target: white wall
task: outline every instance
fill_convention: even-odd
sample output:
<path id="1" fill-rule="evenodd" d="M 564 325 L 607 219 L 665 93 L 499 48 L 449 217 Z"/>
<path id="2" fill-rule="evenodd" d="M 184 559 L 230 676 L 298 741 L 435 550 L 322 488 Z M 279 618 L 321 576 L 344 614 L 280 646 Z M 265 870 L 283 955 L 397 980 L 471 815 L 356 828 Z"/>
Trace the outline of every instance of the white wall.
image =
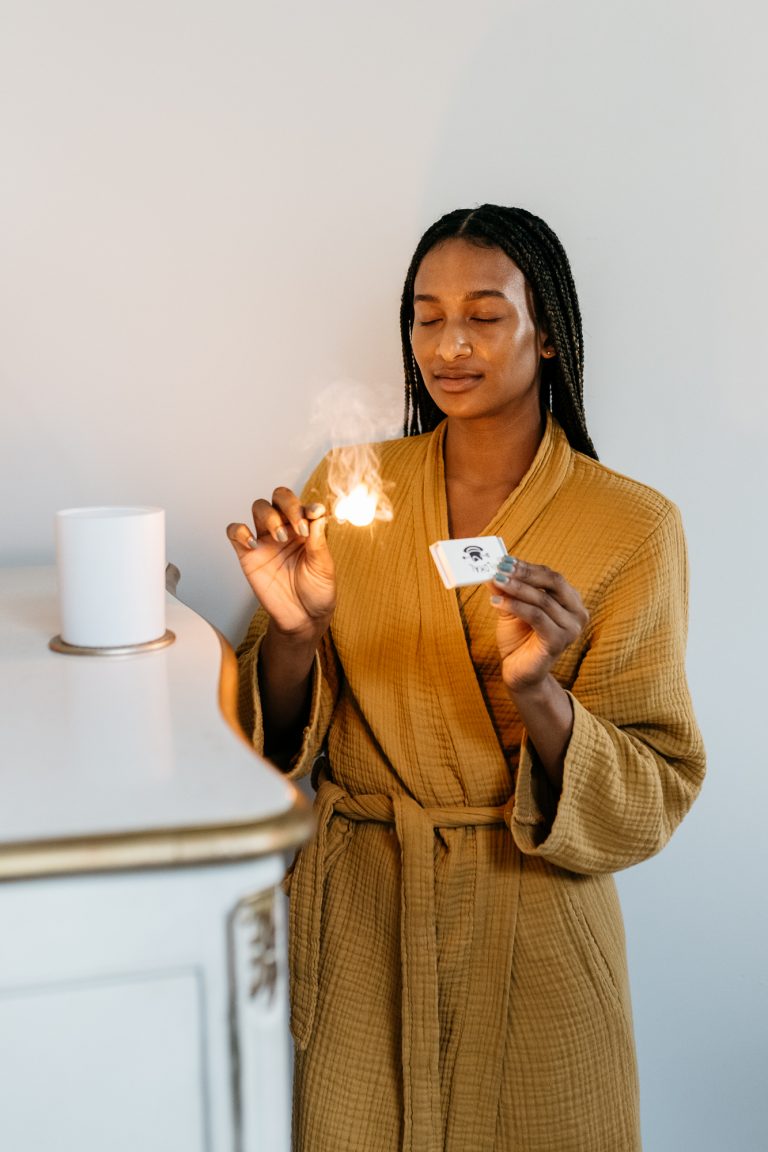
<path id="1" fill-rule="evenodd" d="M 690 678 L 709 749 L 710 779 L 695 810 L 662 856 L 622 876 L 641 1066 L 646 1147 L 651 1152 L 757 1152 L 768 1147 L 765 855 L 762 846 L 768 760 L 757 731 L 765 709 L 766 425 L 768 394 L 763 352 L 768 252 L 763 8 L 743 0 L 727 6 L 695 0 L 390 0 L 386 3 L 177 0 L 5 0 L 0 8 L 0 475 L 3 487 L 0 562 L 50 561 L 53 511 L 74 504 L 154 502 L 168 509 L 169 557 L 182 567 L 181 596 L 236 638 L 251 608 L 222 529 L 277 482 L 296 482 L 310 461 L 304 441 L 314 394 L 341 376 L 397 392 L 401 376 L 396 311 L 405 267 L 421 230 L 444 210 L 487 200 L 525 205 L 551 221 L 571 254 L 586 316 L 588 414 L 603 460 L 666 491 L 684 510 L 692 564 Z"/>

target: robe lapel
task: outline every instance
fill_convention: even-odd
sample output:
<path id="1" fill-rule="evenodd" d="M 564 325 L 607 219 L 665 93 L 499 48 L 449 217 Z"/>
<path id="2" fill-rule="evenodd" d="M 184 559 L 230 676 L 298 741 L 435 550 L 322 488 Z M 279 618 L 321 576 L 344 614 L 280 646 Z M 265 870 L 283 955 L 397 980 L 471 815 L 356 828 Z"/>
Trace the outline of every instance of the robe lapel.
<path id="1" fill-rule="evenodd" d="M 489 765 L 494 777 L 503 763 L 503 756 L 471 660 L 465 637 L 456 593 L 444 587 L 428 549 L 431 542 L 448 537 L 448 518 L 443 465 L 443 438 L 445 425 L 441 425 L 433 434 L 425 462 L 423 483 L 414 485 L 413 509 L 422 636 L 425 662 L 445 720 L 445 732 L 454 750 L 453 770 L 462 787 L 464 804 L 482 802 L 483 793 L 482 780 L 488 778 Z"/>
<path id="2" fill-rule="evenodd" d="M 515 554 L 518 543 L 560 489 L 572 466 L 572 450 L 563 431 L 548 412 L 544 436 L 531 466 L 517 487 L 512 491 L 483 531 L 483 535 L 493 535 L 502 537 L 510 554 Z M 482 585 L 477 585 L 461 590 L 461 601 L 464 606 L 482 590 Z"/>
<path id="3" fill-rule="evenodd" d="M 440 695 L 439 701 L 448 735 L 455 751 L 455 771 L 462 785 L 465 803 L 482 803 L 491 767 L 493 776 L 506 763 L 472 662 L 460 609 L 480 593 L 487 596 L 487 587 L 480 585 L 461 590 L 459 595 L 444 588 L 428 550 L 430 543 L 448 537 L 448 516 L 443 457 L 445 422 L 433 432 L 425 461 L 423 483 L 413 485 L 413 512 L 417 554 L 416 559 L 424 655 L 429 673 Z M 559 489 L 571 468 L 571 449 L 560 427 L 548 416 L 545 435 L 529 470 L 482 533 L 502 536 L 510 552 Z M 493 628 L 493 617 L 489 607 L 487 627 Z"/>

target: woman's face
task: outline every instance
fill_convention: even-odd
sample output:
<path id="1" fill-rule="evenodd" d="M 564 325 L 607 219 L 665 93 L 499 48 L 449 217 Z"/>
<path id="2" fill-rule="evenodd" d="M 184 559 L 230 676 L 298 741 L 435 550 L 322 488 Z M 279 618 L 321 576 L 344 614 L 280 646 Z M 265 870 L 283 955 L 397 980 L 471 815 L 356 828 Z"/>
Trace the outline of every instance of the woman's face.
<path id="1" fill-rule="evenodd" d="M 532 292 L 521 270 L 501 249 L 481 247 L 455 237 L 428 251 L 415 275 L 412 349 L 429 394 L 440 409 L 449 417 L 470 418 L 494 416 L 539 416 L 539 382 L 541 353 L 549 346 L 535 319 Z"/>

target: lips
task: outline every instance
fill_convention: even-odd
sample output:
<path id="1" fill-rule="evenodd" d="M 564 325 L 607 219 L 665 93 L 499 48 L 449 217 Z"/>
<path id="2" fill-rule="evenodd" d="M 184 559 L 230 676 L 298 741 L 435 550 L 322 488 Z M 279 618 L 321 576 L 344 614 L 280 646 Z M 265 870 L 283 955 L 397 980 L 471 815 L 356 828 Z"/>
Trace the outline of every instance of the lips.
<path id="1" fill-rule="evenodd" d="M 433 373 L 433 379 L 440 388 L 447 392 L 458 392 L 475 385 L 482 379 L 482 374 L 466 373 L 447 372 L 443 373 Z"/>

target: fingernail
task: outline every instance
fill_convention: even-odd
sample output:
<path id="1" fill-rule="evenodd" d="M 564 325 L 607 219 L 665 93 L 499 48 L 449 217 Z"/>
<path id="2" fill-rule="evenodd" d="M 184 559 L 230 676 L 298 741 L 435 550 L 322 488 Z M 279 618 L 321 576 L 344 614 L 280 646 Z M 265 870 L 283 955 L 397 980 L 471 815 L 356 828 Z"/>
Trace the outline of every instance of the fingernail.
<path id="1" fill-rule="evenodd" d="M 321 503 L 316 503 L 318 502 L 307 505 L 305 510 L 307 514 L 313 517 L 319 517 L 325 513 L 325 506 Z"/>
<path id="2" fill-rule="evenodd" d="M 284 543 L 288 541 L 288 535 L 284 527 L 281 527 L 276 530 L 274 534 L 276 540 L 281 543 Z"/>
<path id="3" fill-rule="evenodd" d="M 492 595 L 490 598 L 490 603 L 495 606 L 500 606 L 503 602 L 503 597 L 496 595 Z"/>
<path id="4" fill-rule="evenodd" d="M 309 528 L 308 524 L 306 520 L 303 519 L 298 522 L 298 531 L 301 536 L 305 537 L 309 537 Z"/>
<path id="5" fill-rule="evenodd" d="M 510 575 L 501 571 L 498 571 L 495 577 L 493 582 L 497 584 L 502 586 L 507 585 L 510 581 Z"/>
<path id="6" fill-rule="evenodd" d="M 252 536 L 248 537 L 247 544 L 249 548 L 254 549 L 258 547 L 258 540 Z"/>
<path id="7" fill-rule="evenodd" d="M 517 558 L 507 555 L 501 559 L 498 566 L 500 569 L 507 570 L 513 570 L 517 564 Z"/>

